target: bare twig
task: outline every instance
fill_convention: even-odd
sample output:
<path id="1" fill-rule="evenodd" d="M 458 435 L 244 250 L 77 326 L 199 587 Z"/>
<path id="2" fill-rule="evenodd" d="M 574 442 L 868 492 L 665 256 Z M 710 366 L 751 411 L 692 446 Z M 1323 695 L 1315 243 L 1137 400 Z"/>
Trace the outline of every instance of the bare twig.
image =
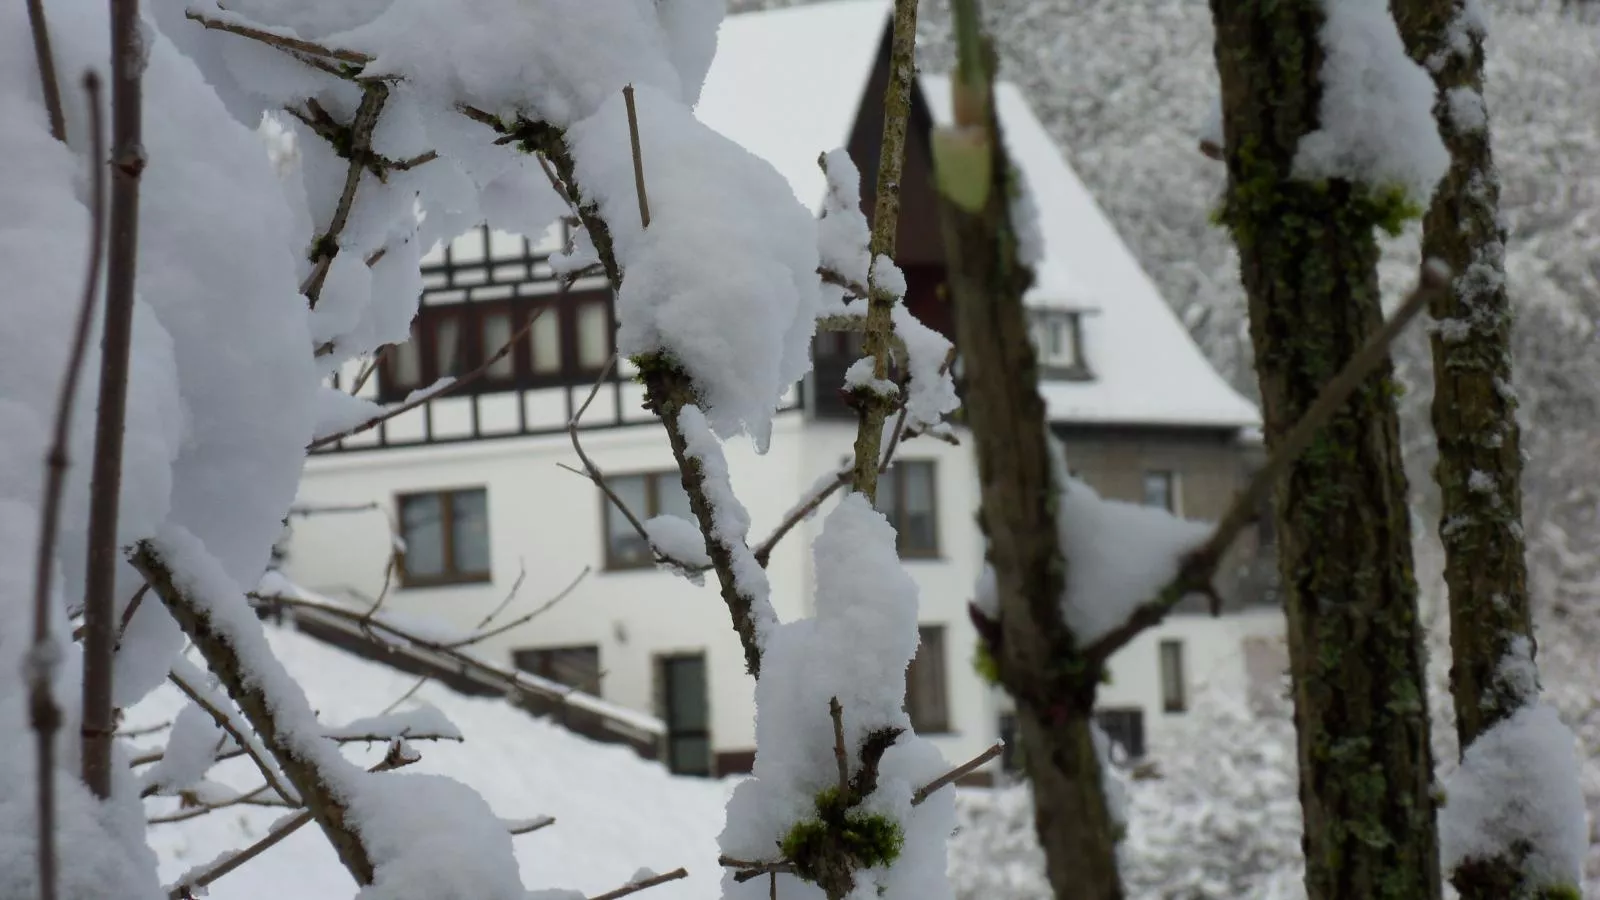
<path id="1" fill-rule="evenodd" d="M 92 477 L 85 592 L 85 624 L 82 729 L 82 770 L 84 781 L 99 799 L 110 796 L 113 734 L 112 683 L 117 626 L 114 591 L 118 564 L 117 529 L 121 484 L 126 403 L 137 264 L 140 177 L 146 164 L 142 139 L 142 83 L 144 51 L 138 0 L 126 0 L 111 5 L 112 104 L 111 189 L 107 254 L 107 283 L 103 330 L 99 398 Z"/>
<path id="2" fill-rule="evenodd" d="M 737 870 L 734 877 L 736 882 L 742 883 L 764 875 L 769 875 L 774 877 L 778 874 L 794 873 L 793 864 L 786 860 L 772 861 L 757 861 L 743 860 L 723 855 L 718 860 L 720 865 Z"/>
<path id="3" fill-rule="evenodd" d="M 353 396 L 358 395 L 363 388 L 394 348 L 395 344 L 386 344 L 380 349 L 358 374 L 349 392 Z"/>
<path id="4" fill-rule="evenodd" d="M 1193 593 L 1215 593 L 1212 584 L 1217 568 L 1234 541 L 1252 521 L 1284 471 L 1292 464 L 1357 388 L 1387 356 L 1389 346 L 1436 294 L 1449 286 L 1449 273 L 1441 265 L 1426 265 L 1417 285 L 1383 326 L 1371 336 L 1324 387 L 1293 428 L 1274 449 L 1266 465 L 1255 474 L 1245 491 L 1238 495 L 1205 543 L 1186 557 L 1177 575 L 1158 595 L 1135 609 L 1128 620 L 1086 648 L 1086 658 L 1099 665 L 1143 630 L 1161 621 L 1175 605 Z"/>
<path id="5" fill-rule="evenodd" d="M 487 631 L 478 631 L 459 641 L 441 645 L 445 650 L 454 650 L 473 645 L 526 624 L 549 610 L 571 595 L 576 588 L 591 572 L 591 567 L 585 566 L 569 584 L 539 607 L 525 614 Z"/>
<path id="6" fill-rule="evenodd" d="M 1004 747 L 1003 743 L 997 741 L 979 755 L 942 775 L 915 791 L 911 801 L 913 806 L 921 805 L 932 794 L 980 767 L 1000 754 Z"/>
<path id="7" fill-rule="evenodd" d="M 833 727 L 835 762 L 836 760 L 839 797 L 844 800 L 849 797 L 850 782 L 848 756 L 845 741 L 842 717 L 842 707 L 836 696 L 830 698 L 829 709 Z"/>
<path id="8" fill-rule="evenodd" d="M 681 867 L 673 871 L 630 883 L 612 891 L 588 899 L 590 900 L 615 900 L 655 886 L 688 877 L 687 870 Z"/>
<path id="9" fill-rule="evenodd" d="M 445 396 L 477 380 L 498 362 L 510 354 L 548 307 L 541 307 L 533 312 L 521 328 L 495 353 L 484 361 L 480 366 L 440 387 L 383 412 L 349 429 L 334 434 L 316 438 L 307 446 L 307 450 L 316 450 L 361 433 L 434 400 Z"/>
<path id="10" fill-rule="evenodd" d="M 554 817 L 542 816 L 534 819 L 518 822 L 507 823 L 507 831 L 514 836 L 519 836 L 535 832 L 554 825 L 557 821 Z"/>
<path id="11" fill-rule="evenodd" d="M 277 34 L 242 24 L 212 18 L 192 9 L 186 11 L 186 17 L 209 29 L 218 30 L 244 37 L 284 50 L 359 65 L 370 63 L 373 58 L 361 52 L 328 47 L 310 41 Z"/>
<path id="12" fill-rule="evenodd" d="M 47 112 L 51 134 L 56 140 L 64 143 L 66 139 L 64 114 L 47 23 L 45 18 L 42 0 L 27 0 L 27 9 L 36 61 L 39 72 L 43 97 Z M 96 156 L 97 165 L 100 157 Z"/>
<path id="13" fill-rule="evenodd" d="M 249 846 L 187 873 L 168 889 L 168 900 L 192 900 L 205 895 L 208 886 L 266 851 L 312 820 L 314 815 L 308 810 L 280 820 L 261 840 Z M 394 770 L 415 762 L 417 757 L 404 754 L 400 741 L 392 742 L 385 758 L 368 771 L 375 773 Z"/>
<path id="14" fill-rule="evenodd" d="M 630 83 L 623 88 L 629 127 L 630 140 L 634 171 L 636 191 L 642 228 L 648 228 L 650 224 L 650 215 L 645 183 L 640 138 L 633 85 Z"/>
<path id="15" fill-rule="evenodd" d="M 829 497 L 851 482 L 851 469 L 843 469 L 836 477 L 820 490 L 814 492 L 811 496 L 791 510 L 767 538 L 754 549 L 755 558 L 764 567 L 768 564 L 770 557 L 776 546 L 796 525 L 817 510 Z"/>
<path id="16" fill-rule="evenodd" d="M 117 737 L 125 739 L 133 739 L 148 736 L 168 729 L 172 726 L 173 722 L 170 720 L 137 728 L 118 730 Z"/>
<path id="17" fill-rule="evenodd" d="M 295 806 L 267 795 L 271 794 L 271 786 L 264 784 L 255 789 L 236 795 L 225 800 L 208 803 L 200 803 L 182 807 L 176 812 L 148 817 L 146 821 L 147 825 L 173 824 L 202 817 L 218 811 L 243 805 L 265 807 L 274 807 Z"/>
<path id="18" fill-rule="evenodd" d="M 326 735 L 325 739 L 341 744 L 354 743 L 373 743 L 386 742 L 399 738 L 409 741 L 461 741 L 460 737 L 454 734 L 436 733 L 430 731 L 414 732 L 408 729 L 399 734 L 379 733 L 374 732 Z M 165 757 L 164 751 L 155 750 L 147 753 L 136 755 L 129 760 L 129 765 L 135 767 L 157 763 Z M 220 751 L 215 757 L 215 762 L 221 762 L 247 755 L 247 751 L 238 745 L 235 738 L 233 747 Z M 225 746 L 228 739 L 224 739 Z"/>
<path id="19" fill-rule="evenodd" d="M 83 83 L 89 106 L 91 158 L 91 212 L 84 286 L 57 401 L 52 443 L 45 462 L 46 474 L 41 506 L 34 581 L 33 641 L 27 662 L 30 696 L 30 724 L 36 733 L 38 858 L 41 900 L 54 900 L 58 889 L 55 835 L 55 739 L 63 718 L 52 692 L 52 680 L 60 662 L 60 650 L 50 629 L 52 585 L 65 479 L 71 463 L 68 453 L 73 406 L 82 372 L 100 276 L 105 218 L 103 157 L 105 153 L 98 76 L 86 72 Z M 55 90 L 54 73 L 41 10 L 36 0 L 30 0 L 29 17 L 36 15 L 34 33 L 40 66 L 47 79 L 47 95 Z M 52 116 L 60 116 L 58 92 Z"/>
<path id="20" fill-rule="evenodd" d="M 169 674 L 169 680 L 189 699 L 207 713 L 218 726 L 229 736 L 244 755 L 248 755 L 261 773 L 269 786 L 286 802 L 291 802 L 295 795 L 291 788 L 283 782 L 275 766 L 253 750 L 253 745 L 236 726 L 232 718 L 226 711 L 219 708 L 208 699 L 198 686 L 190 684 L 175 667 Z"/>

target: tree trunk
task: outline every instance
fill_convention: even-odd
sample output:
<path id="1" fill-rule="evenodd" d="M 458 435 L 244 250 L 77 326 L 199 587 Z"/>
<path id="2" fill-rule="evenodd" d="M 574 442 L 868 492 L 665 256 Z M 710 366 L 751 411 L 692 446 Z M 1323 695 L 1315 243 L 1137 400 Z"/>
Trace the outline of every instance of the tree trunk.
<path id="1" fill-rule="evenodd" d="M 1038 373 L 1022 298 L 1033 277 L 1021 258 L 1010 210 L 1014 184 L 992 107 L 993 56 L 980 47 L 975 2 L 957 3 L 956 26 L 962 61 L 955 82 L 956 129 L 935 134 L 934 154 L 940 188 L 949 284 L 966 388 L 964 409 L 976 451 L 982 496 L 980 521 L 988 539 L 988 559 L 996 574 L 1000 622 L 984 636 L 1003 685 L 1016 701 L 1025 768 L 1033 786 L 1036 827 L 1055 897 L 1077 900 L 1121 900 L 1123 891 L 1116 865 L 1117 826 L 1108 806 L 1090 724 L 1097 676 L 1064 621 L 1061 606 L 1068 562 L 1062 557 L 1056 526 L 1057 487 L 1050 459 L 1044 406 L 1037 389 Z"/>
<path id="2" fill-rule="evenodd" d="M 1280 480 L 1275 505 L 1280 573 L 1287 613 L 1305 833 L 1306 881 L 1309 900 L 1427 900 L 1440 896 L 1423 657 L 1391 367 L 1387 362 L 1365 381 Z M 1377 282 L 1376 205 L 1362 186 L 1339 180 L 1318 184 L 1290 179 L 1291 165 L 1301 136 L 1315 129 L 1319 95 L 1321 0 L 1212 0 L 1223 101 L 1229 186 L 1221 216 L 1239 246 L 1262 396 L 1268 449 L 1275 449 L 1320 391 L 1383 321 Z"/>
<path id="3" fill-rule="evenodd" d="M 1504 230 L 1497 222 L 1499 187 L 1482 93 L 1484 55 L 1481 31 L 1468 25 L 1462 6 L 1453 0 L 1395 0 L 1394 9 L 1410 54 L 1431 69 L 1441 92 L 1435 114 L 1440 132 L 1451 152 L 1452 166 L 1435 194 L 1424 221 L 1423 257 L 1444 261 L 1455 274 L 1448 290 L 1438 293 L 1430 311 L 1437 323 L 1431 338 L 1435 391 L 1431 413 L 1439 451 L 1435 472 L 1442 503 L 1439 531 L 1445 554 L 1444 578 L 1448 587 L 1452 653 L 1451 685 L 1461 751 L 1487 730 L 1536 698 L 1536 685 L 1505 676 L 1507 658 L 1532 654 L 1533 640 L 1521 515 L 1521 439 L 1511 381 L 1511 313 L 1504 272 Z M 1521 877 L 1516 858 L 1495 858 L 1459 867 L 1451 878 L 1464 900 L 1501 900 L 1519 895 Z"/>

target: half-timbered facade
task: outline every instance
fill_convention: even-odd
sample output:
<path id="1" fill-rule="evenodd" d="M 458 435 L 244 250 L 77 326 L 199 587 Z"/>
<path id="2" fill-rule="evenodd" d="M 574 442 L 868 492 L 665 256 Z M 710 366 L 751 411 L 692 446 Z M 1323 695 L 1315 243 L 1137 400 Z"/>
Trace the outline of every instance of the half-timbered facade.
<path id="1" fill-rule="evenodd" d="M 664 720 L 662 756 L 677 772 L 711 774 L 747 769 L 753 745 L 753 691 L 718 592 L 653 569 L 644 542 L 590 481 L 563 469 L 579 464 L 567 428 L 582 409 L 577 436 L 618 495 L 640 518 L 688 510 L 665 437 L 626 366 L 607 372 L 616 327 L 610 293 L 598 277 L 564 284 L 550 264 L 568 225 L 530 239 L 475 229 L 424 258 L 422 300 L 410 342 L 389 348 L 360 394 L 395 403 L 444 378 L 484 370 L 469 384 L 315 455 L 307 470 L 286 564 L 292 578 L 321 593 L 373 598 L 383 589 L 386 562 L 397 546 L 405 550 L 386 608 L 469 628 L 516 590 L 504 618 L 530 612 L 586 571 L 569 597 L 480 646 L 493 659 Z M 1197 519 L 1220 515 L 1254 466 L 1256 410 L 1212 370 L 1013 86 L 1000 87 L 999 114 L 1036 206 L 1043 256 L 1029 300 L 1042 367 L 1041 393 L 1075 471 L 1108 497 L 1161 505 Z M 697 114 L 707 123 L 773 163 L 805 205 L 819 207 L 824 187 L 817 154 L 843 144 L 861 167 L 869 212 L 887 69 L 886 1 L 843 1 L 728 18 Z M 922 646 L 908 676 L 908 707 L 919 730 L 932 735 L 952 759 L 970 756 L 1007 731 L 1006 701 L 969 666 L 975 639 L 965 609 L 983 560 L 971 449 L 920 438 L 907 443 L 884 480 L 879 505 L 899 530 L 901 555 L 922 591 Z M 1282 628 L 1257 575 L 1252 535 L 1224 585 L 1232 612 L 1215 619 L 1187 610 L 1135 641 L 1112 661 L 1102 722 L 1136 757 L 1163 723 L 1183 714 L 1202 681 L 1243 687 L 1274 666 L 1269 637 Z M 730 469 L 759 537 L 851 452 L 855 417 L 839 399 L 843 371 L 861 354 L 858 337 L 829 333 L 814 341 L 814 372 L 791 390 L 765 456 L 742 440 L 728 445 Z M 896 261 L 908 276 L 907 303 L 925 324 L 952 333 L 927 144 L 932 124 L 948 115 L 948 86 L 925 76 L 915 92 Z M 821 519 L 803 522 L 773 551 L 768 567 L 780 616 L 804 615 L 812 603 L 809 546 Z"/>

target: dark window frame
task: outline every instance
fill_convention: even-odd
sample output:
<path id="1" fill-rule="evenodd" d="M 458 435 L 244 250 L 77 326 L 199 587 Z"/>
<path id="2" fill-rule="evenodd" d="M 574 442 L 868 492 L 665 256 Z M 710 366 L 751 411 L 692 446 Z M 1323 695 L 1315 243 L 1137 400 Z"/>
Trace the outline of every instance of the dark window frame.
<path id="1" fill-rule="evenodd" d="M 717 755 L 713 741 L 710 676 L 711 672 L 706 654 L 702 651 L 684 651 L 655 654 L 653 668 L 655 675 L 654 689 L 658 715 L 668 728 L 662 739 L 661 760 L 673 774 L 706 777 L 714 775 Z M 700 664 L 705 695 L 705 727 L 698 729 L 674 728 L 674 717 L 667 673 L 674 663 L 696 661 Z M 674 754 L 674 739 L 698 739 L 704 741 L 706 749 L 705 768 L 683 768 Z"/>
<path id="2" fill-rule="evenodd" d="M 1097 725 L 1126 755 L 1127 761 L 1132 762 L 1143 758 L 1147 750 L 1144 723 L 1144 710 L 1139 707 L 1108 707 L 1094 710 L 1094 717 Z"/>
<path id="3" fill-rule="evenodd" d="M 601 683 L 604 673 L 601 663 L 599 644 L 584 644 L 541 647 L 519 647 L 511 651 L 513 665 L 517 670 L 561 684 L 571 689 L 597 697 L 601 695 Z M 582 657 L 585 662 L 580 666 L 586 674 L 582 682 L 574 683 L 557 671 L 561 666 L 563 658 Z M 592 666 L 587 664 L 592 659 Z"/>
<path id="4" fill-rule="evenodd" d="M 497 377 L 487 371 L 470 383 L 462 385 L 451 393 L 465 395 L 590 384 L 605 370 L 605 359 L 586 365 L 581 361 L 578 343 L 580 315 L 584 308 L 603 304 L 613 346 L 617 324 L 611 291 L 590 289 L 465 302 L 431 304 L 424 302 L 413 320 L 410 340 L 419 355 L 419 382 L 402 384 L 397 379 L 395 353 L 386 353 L 378 370 L 379 402 L 398 402 L 414 391 L 434 384 L 447 375 L 462 376 L 477 369 L 501 347 L 487 345 L 483 338 L 486 318 L 498 314 L 509 315 L 513 336 L 537 313 L 541 318 L 555 316 L 561 362 L 553 371 L 537 371 L 533 364 L 532 335 L 541 326 L 538 322 L 516 342 L 510 355 L 514 367 L 510 377 Z M 455 373 L 441 371 L 438 354 L 440 330 L 445 321 L 457 321 L 458 358 Z"/>
<path id="5" fill-rule="evenodd" d="M 600 491 L 603 572 L 625 572 L 652 569 L 655 565 L 654 555 L 640 561 L 626 561 L 618 558 L 612 544 L 612 516 L 622 517 L 622 513 L 604 491 Z M 662 514 L 660 481 L 665 478 L 673 479 L 682 491 L 681 473 L 677 470 L 643 470 L 605 475 L 607 482 L 615 490 L 617 482 L 624 479 L 641 478 L 645 479 L 646 508 L 630 510 L 643 522 Z M 697 527 L 699 522 L 690 522 Z"/>
<path id="6" fill-rule="evenodd" d="M 444 488 L 405 492 L 395 495 L 396 518 L 407 550 L 397 555 L 396 573 L 401 588 L 418 588 L 491 583 L 492 579 L 493 560 L 492 547 L 488 546 L 488 519 L 489 509 L 486 486 L 479 485 L 467 487 Z M 433 497 L 438 500 L 440 512 L 440 555 L 443 570 L 439 573 L 421 575 L 409 572 L 405 559 L 410 551 L 412 539 L 405 531 L 404 506 L 408 500 Z M 458 495 L 480 493 L 484 495 L 487 568 L 482 571 L 470 571 L 459 568 L 455 544 L 455 519 L 454 498 Z"/>
<path id="7" fill-rule="evenodd" d="M 1051 322 L 1064 322 L 1069 332 L 1072 349 L 1072 363 L 1064 365 L 1047 357 L 1042 346 L 1034 346 L 1041 377 L 1047 379 L 1081 381 L 1093 380 L 1094 375 L 1088 365 L 1084 350 L 1083 326 L 1084 314 L 1077 310 L 1043 309 L 1029 310 L 1029 324 L 1030 336 L 1036 335 Z"/>
<path id="8" fill-rule="evenodd" d="M 905 707 L 916 733 L 926 735 L 945 735 L 953 733 L 950 703 L 947 627 L 938 623 L 918 626 L 919 639 L 916 654 L 907 666 Z M 938 666 L 934 677 L 936 702 L 923 699 L 920 703 L 913 700 L 924 696 L 913 687 L 919 681 L 914 674 L 919 663 L 924 666 L 932 664 Z M 925 647 L 937 647 L 936 658 L 923 656 Z"/>
<path id="9" fill-rule="evenodd" d="M 1170 638 L 1159 641 L 1158 649 L 1158 662 L 1161 685 L 1162 705 L 1163 712 L 1169 714 L 1185 713 L 1188 709 L 1188 687 L 1186 673 L 1186 663 L 1183 640 Z"/>
<path id="10" fill-rule="evenodd" d="M 1141 505 L 1164 509 L 1174 515 L 1180 515 L 1183 507 L 1180 499 L 1181 483 L 1179 472 L 1174 469 L 1144 469 L 1141 476 Z M 1151 477 L 1161 477 L 1165 479 L 1166 493 L 1166 502 L 1164 506 L 1149 502 L 1149 487 Z"/>
<path id="11" fill-rule="evenodd" d="M 923 458 L 909 458 L 895 461 L 888 470 L 880 474 L 880 485 L 884 479 L 892 479 L 895 510 L 881 510 L 896 531 L 896 548 L 902 560 L 942 560 L 940 517 L 939 470 L 936 460 Z M 906 481 L 908 471 L 925 467 L 928 472 L 930 505 L 929 512 L 933 525 L 931 543 L 927 546 L 908 545 L 907 530 L 899 526 L 906 516 Z"/>

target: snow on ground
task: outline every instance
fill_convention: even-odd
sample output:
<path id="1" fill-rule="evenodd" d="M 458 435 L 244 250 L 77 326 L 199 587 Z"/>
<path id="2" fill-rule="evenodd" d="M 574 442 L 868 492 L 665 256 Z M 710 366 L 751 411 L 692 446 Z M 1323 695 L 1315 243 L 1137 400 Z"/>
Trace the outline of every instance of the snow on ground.
<path id="1" fill-rule="evenodd" d="M 554 815 L 556 825 L 514 839 L 519 863 L 528 886 L 573 888 L 592 895 L 623 885 L 642 867 L 662 872 L 684 865 L 690 878 L 651 889 L 651 900 L 683 900 L 716 896 L 720 881 L 716 837 L 722 826 L 730 783 L 670 776 L 660 765 L 642 760 L 627 748 L 595 743 L 532 717 L 500 699 L 467 697 L 432 683 L 419 690 L 414 700 L 437 707 L 461 730 L 465 742 L 417 742 L 423 760 L 407 770 L 450 775 L 482 793 L 496 813 L 505 820 Z M 268 627 L 269 643 L 288 671 L 299 679 L 324 724 L 337 725 L 379 713 L 413 686 L 417 678 L 339 651 L 294 631 Z M 355 894 L 355 886 L 316 827 L 309 826 L 214 885 L 211 895 L 222 900 L 279 900 L 284 897 L 338 898 Z M 259 839 L 284 810 L 240 806 L 183 822 L 151 825 L 149 838 L 161 861 L 161 878 L 170 883 L 186 870 Z M 176 691 L 165 687 L 129 712 L 128 729 L 171 720 L 184 705 Z M 236 760 L 216 769 L 211 777 L 239 788 L 252 788 L 260 782 L 248 764 Z M 382 747 L 352 755 L 370 765 Z"/>

